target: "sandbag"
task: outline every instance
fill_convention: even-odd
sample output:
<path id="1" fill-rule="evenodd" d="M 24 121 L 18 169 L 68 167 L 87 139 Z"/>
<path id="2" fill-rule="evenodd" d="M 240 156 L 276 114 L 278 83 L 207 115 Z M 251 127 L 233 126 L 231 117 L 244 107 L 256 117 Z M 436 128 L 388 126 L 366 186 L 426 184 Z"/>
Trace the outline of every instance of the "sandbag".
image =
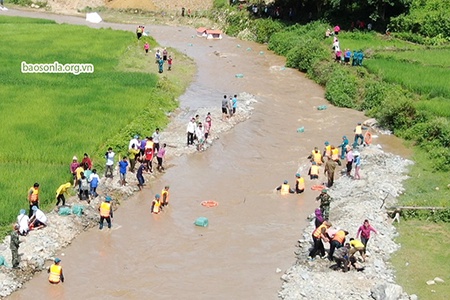
<path id="1" fill-rule="evenodd" d="M 72 213 L 78 216 L 81 216 L 83 214 L 84 206 L 80 205 L 74 205 L 72 208 Z"/>

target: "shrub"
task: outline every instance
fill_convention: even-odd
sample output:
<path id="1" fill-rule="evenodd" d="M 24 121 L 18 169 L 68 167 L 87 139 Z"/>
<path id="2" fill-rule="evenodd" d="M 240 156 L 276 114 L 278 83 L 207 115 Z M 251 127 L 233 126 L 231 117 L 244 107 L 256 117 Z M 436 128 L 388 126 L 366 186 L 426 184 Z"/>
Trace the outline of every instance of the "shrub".
<path id="1" fill-rule="evenodd" d="M 414 121 L 417 114 L 416 110 L 411 99 L 409 99 L 398 93 L 398 89 L 389 89 L 386 94 L 385 98 L 380 108 L 376 113 L 376 117 L 382 127 L 391 129 L 395 133 L 406 129 L 414 125 Z"/>
<path id="2" fill-rule="evenodd" d="M 256 42 L 261 43 L 265 43 L 269 42 L 270 37 L 275 33 L 279 32 L 284 28 L 283 24 L 276 20 L 268 19 L 257 19 L 252 23 L 253 31 L 256 35 Z"/>
<path id="3" fill-rule="evenodd" d="M 365 82 L 364 90 L 363 95 L 363 101 L 361 107 L 362 110 L 371 110 L 376 108 L 380 106 L 383 100 L 389 85 L 381 81 L 371 80 Z"/>
<path id="4" fill-rule="evenodd" d="M 319 84 L 323 86 L 327 85 L 326 84 L 329 80 L 335 69 L 341 67 L 333 61 L 331 60 L 321 60 L 319 61 L 315 61 L 312 66 L 307 72 L 308 76 Z"/>
<path id="5" fill-rule="evenodd" d="M 302 39 L 298 45 L 290 50 L 287 54 L 287 59 L 286 66 L 298 69 L 305 72 L 312 68 L 313 64 L 319 61 L 329 59 L 330 55 L 326 49 L 319 41 L 315 39 L 306 38 Z"/>
<path id="6" fill-rule="evenodd" d="M 326 84 L 325 98 L 329 101 L 334 105 L 342 107 L 354 108 L 356 104 L 356 99 L 358 88 L 358 82 L 356 76 L 349 71 L 349 69 L 341 68 L 336 68 L 332 74 L 331 74 L 330 78 Z"/>

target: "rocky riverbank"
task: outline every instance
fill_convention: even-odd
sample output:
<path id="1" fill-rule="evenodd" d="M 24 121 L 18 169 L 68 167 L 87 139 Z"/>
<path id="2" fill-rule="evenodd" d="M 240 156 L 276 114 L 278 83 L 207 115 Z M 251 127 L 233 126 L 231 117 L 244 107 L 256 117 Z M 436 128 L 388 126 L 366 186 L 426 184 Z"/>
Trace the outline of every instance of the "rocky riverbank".
<path id="1" fill-rule="evenodd" d="M 134 174 L 128 173 L 126 186 L 121 186 L 119 182 L 118 169 L 113 179 L 102 177 L 99 189 L 100 196 L 88 204 L 84 201 L 79 201 L 77 197 L 70 197 L 66 202 L 69 206 L 78 205 L 83 205 L 83 213 L 80 217 L 74 214 L 66 216 L 59 215 L 57 210 L 48 213 L 48 226 L 44 229 L 32 231 L 25 237 L 20 238 L 21 242 L 19 250 L 21 257 L 21 262 L 18 269 L 12 269 L 7 266 L 0 266 L 0 298 L 6 297 L 16 290 L 22 287 L 24 283 L 32 278 L 33 274 L 42 270 L 54 259 L 56 253 L 71 244 L 72 240 L 82 232 L 98 225 L 98 207 L 105 195 L 112 195 L 114 208 L 117 209 L 123 201 L 139 191 Z M 238 124 L 250 118 L 256 100 L 252 94 L 242 93 L 238 96 L 238 106 L 237 113 L 229 120 L 221 121 L 222 117 L 220 103 L 215 107 L 201 108 L 196 111 L 183 112 L 176 114 L 166 130 L 161 133 L 161 143 L 168 143 L 168 149 L 166 159 L 170 163 L 165 166 L 170 167 L 171 157 L 197 152 L 196 147 L 186 147 L 186 120 L 198 114 L 203 121 L 208 111 L 212 114 L 212 126 L 210 136 L 205 149 L 213 145 L 215 140 Z M 11 266 L 11 253 L 9 249 L 10 238 L 8 235 L 0 246 L 0 256 L 4 257 L 7 265 Z M 151 184 L 153 178 L 158 175 L 158 170 L 153 173 L 144 174 L 147 184 Z"/>
<path id="2" fill-rule="evenodd" d="M 402 182 L 407 178 L 405 174 L 408 167 L 412 162 L 395 155 L 383 152 L 380 147 L 371 146 L 360 149 L 362 166 L 360 171 L 362 180 L 354 180 L 346 176 L 339 178 L 328 192 L 333 199 L 330 209 L 330 220 L 333 226 L 348 231 L 347 242 L 350 237 L 355 237 L 358 229 L 365 219 L 369 220 L 371 225 L 380 233 L 371 236 L 368 246 L 368 257 L 365 263 L 359 262 L 364 268 L 363 272 L 358 272 L 353 269 L 349 272 L 335 271 L 330 268 L 334 263 L 317 257 L 313 262 L 307 260 L 309 250 L 312 246 L 311 234 L 314 229 L 314 219 L 299 239 L 296 251 L 297 259 L 294 265 L 282 275 L 283 284 L 278 296 L 284 300 L 297 299 L 408 299 L 416 299 L 415 295 L 408 296 L 395 281 L 395 274 L 389 262 L 390 257 L 400 246 L 393 241 L 398 234 L 385 208 L 396 204 L 396 199 L 403 191 Z"/>

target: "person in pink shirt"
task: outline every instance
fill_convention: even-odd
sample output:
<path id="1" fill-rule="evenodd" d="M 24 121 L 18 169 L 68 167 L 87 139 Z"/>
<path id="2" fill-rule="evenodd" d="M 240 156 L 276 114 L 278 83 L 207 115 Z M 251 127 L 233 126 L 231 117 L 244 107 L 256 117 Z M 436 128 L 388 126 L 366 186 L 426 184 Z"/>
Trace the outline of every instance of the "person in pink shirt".
<path id="1" fill-rule="evenodd" d="M 361 242 L 363 243 L 365 248 L 364 251 L 364 255 L 367 248 L 367 244 L 369 239 L 370 239 L 370 232 L 375 232 L 373 233 L 378 234 L 378 232 L 370 225 L 368 220 L 366 219 L 363 224 L 363 225 L 360 226 L 357 232 L 356 238 L 360 237 Z"/>
<path id="2" fill-rule="evenodd" d="M 207 140 L 209 133 L 211 129 L 212 121 L 211 114 L 212 113 L 208 112 L 206 117 L 205 119 L 204 126 L 205 136 L 205 140 Z"/>
<path id="3" fill-rule="evenodd" d="M 149 46 L 150 47 L 148 42 L 147 41 L 144 45 L 144 49 L 146 53 L 147 54 L 149 50 Z"/>
<path id="4" fill-rule="evenodd" d="M 164 143 L 162 147 L 158 150 L 157 154 L 157 158 L 158 164 L 157 168 L 160 172 L 163 171 L 164 171 L 164 167 L 162 166 L 164 157 L 166 153 L 166 144 Z"/>

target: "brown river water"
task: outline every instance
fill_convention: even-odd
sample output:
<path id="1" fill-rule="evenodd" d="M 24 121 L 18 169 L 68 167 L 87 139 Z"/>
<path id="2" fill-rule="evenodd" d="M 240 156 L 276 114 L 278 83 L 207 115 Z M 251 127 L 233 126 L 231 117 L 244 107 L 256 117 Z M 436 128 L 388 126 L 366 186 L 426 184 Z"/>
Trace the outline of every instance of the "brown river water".
<path id="1" fill-rule="evenodd" d="M 246 92 L 253 94 L 258 101 L 251 119 L 238 125 L 219 139 L 205 152 L 174 158 L 166 173 L 123 204 L 115 213 L 114 229 L 100 231 L 96 228 L 82 234 L 67 248 L 59 253 L 67 282 L 55 286 L 48 283 L 46 273 L 38 274 L 7 299 L 269 299 L 277 299 L 277 292 L 282 282 L 277 267 L 284 272 L 295 260 L 294 249 L 309 216 L 317 205 L 313 198 L 318 194 L 307 187 L 305 194 L 281 196 L 272 191 L 285 179 L 293 183 L 296 170 L 306 176 L 308 165 L 306 157 L 316 145 L 322 149 L 325 139 L 338 146 L 343 134 L 352 139 L 355 124 L 366 119 L 361 112 L 330 106 L 324 99 L 324 90 L 295 69 L 282 69 L 285 59 L 266 50 L 266 46 L 227 37 L 217 42 L 193 37 L 195 29 L 144 24 L 161 45 L 175 48 L 195 59 L 199 70 L 193 83 L 180 99 L 182 108 L 191 109 L 206 106 L 216 106 L 219 111 L 223 94 Z M 135 25 L 113 24 L 88 24 L 81 18 L 10 10 L 8 14 L 54 19 L 60 22 L 135 31 Z M 150 215 L 150 203 L 154 194 L 159 193 L 165 184 L 171 185 L 171 206 L 161 215 Z M 385 150 L 404 155 L 409 154 L 400 141 L 392 136 L 384 136 L 378 141 Z M 193 222 L 199 215 L 209 218 L 209 226 L 205 228 L 193 226 Z M 219 207 L 207 208 L 200 205 L 201 200 L 218 200 Z M 315 107 L 325 104 L 329 107 L 321 112 Z M 297 133 L 296 128 L 305 126 L 305 132 Z M 244 74 L 244 78 L 234 78 L 237 73 Z M 224 57 L 216 56 L 213 51 L 219 51 Z M 176 61 L 172 72 L 176 72 Z"/>

